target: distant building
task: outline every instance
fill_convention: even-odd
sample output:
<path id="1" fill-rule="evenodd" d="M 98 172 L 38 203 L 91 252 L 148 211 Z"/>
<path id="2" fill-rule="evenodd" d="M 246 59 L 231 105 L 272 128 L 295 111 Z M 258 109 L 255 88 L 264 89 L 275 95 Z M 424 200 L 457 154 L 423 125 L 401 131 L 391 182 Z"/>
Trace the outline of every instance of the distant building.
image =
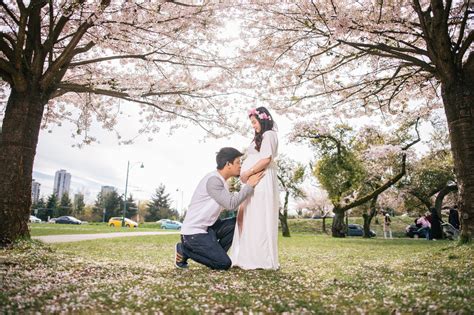
<path id="1" fill-rule="evenodd" d="M 40 188 L 41 184 L 40 183 L 35 181 L 35 179 L 33 179 L 32 182 L 32 189 L 31 191 L 32 203 L 36 203 L 39 201 L 40 193 Z"/>
<path id="2" fill-rule="evenodd" d="M 68 193 L 69 195 L 71 176 L 71 174 L 66 172 L 66 170 L 60 170 L 56 172 L 55 177 L 54 183 L 53 192 L 58 198 L 62 197 L 64 193 Z"/>
<path id="3" fill-rule="evenodd" d="M 101 195 L 104 196 L 115 191 L 115 187 L 111 186 L 102 186 L 101 191 Z"/>

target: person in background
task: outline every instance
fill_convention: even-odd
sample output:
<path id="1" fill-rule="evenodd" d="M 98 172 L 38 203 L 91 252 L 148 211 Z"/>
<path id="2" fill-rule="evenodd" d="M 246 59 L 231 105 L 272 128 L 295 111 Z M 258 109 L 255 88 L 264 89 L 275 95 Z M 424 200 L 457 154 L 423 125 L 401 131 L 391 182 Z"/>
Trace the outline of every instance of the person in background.
<path id="1" fill-rule="evenodd" d="M 425 215 L 419 218 L 417 222 L 417 226 L 419 224 L 421 227 L 417 232 L 425 235 L 426 240 L 430 240 L 431 224 L 429 220 L 427 218 L 428 214 L 425 214 Z"/>
<path id="2" fill-rule="evenodd" d="M 449 213 L 448 221 L 452 226 L 458 230 L 459 230 L 460 226 L 459 214 L 457 205 L 453 206 L 455 207 L 450 208 Z"/>
<path id="3" fill-rule="evenodd" d="M 384 223 L 383 227 L 384 233 L 384 237 L 385 239 L 389 238 L 387 236 L 388 234 L 390 239 L 394 238 L 392 237 L 391 224 L 391 218 L 388 212 L 384 216 Z"/>

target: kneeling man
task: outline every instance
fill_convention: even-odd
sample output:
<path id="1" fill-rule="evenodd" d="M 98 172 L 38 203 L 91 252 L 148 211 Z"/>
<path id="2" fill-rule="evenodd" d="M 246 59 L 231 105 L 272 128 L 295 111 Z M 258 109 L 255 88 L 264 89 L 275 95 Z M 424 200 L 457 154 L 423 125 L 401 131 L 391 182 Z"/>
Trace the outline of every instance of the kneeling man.
<path id="1" fill-rule="evenodd" d="M 224 270 L 231 268 L 231 261 L 227 253 L 232 243 L 236 220 L 235 218 L 220 220 L 219 215 L 223 209 L 234 210 L 249 196 L 253 193 L 254 188 L 263 176 L 262 172 L 251 176 L 239 193 L 230 193 L 226 180 L 230 178 L 239 176 L 241 168 L 241 158 L 243 154 L 236 149 L 229 147 L 221 149 L 216 156 L 217 170 L 206 175 L 199 183 L 193 195 L 181 229 L 181 242 L 176 244 L 175 253 L 175 265 L 179 268 L 188 268 L 187 259 L 192 259 L 213 269 Z"/>

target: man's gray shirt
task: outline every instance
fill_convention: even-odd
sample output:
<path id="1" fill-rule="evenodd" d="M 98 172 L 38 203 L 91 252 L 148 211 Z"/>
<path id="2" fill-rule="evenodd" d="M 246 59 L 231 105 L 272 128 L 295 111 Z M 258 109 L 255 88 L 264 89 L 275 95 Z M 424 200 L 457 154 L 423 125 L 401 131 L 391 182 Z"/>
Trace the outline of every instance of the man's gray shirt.
<path id="1" fill-rule="evenodd" d="M 252 194 L 254 190 L 252 186 L 248 185 L 244 185 L 239 193 L 230 193 L 227 183 L 218 171 L 213 171 L 205 176 L 198 185 L 194 193 L 188 210 L 185 217 L 181 230 L 181 234 L 186 235 L 206 233 L 209 226 L 213 225 L 217 220 L 222 209 L 234 210 L 248 197 Z"/>

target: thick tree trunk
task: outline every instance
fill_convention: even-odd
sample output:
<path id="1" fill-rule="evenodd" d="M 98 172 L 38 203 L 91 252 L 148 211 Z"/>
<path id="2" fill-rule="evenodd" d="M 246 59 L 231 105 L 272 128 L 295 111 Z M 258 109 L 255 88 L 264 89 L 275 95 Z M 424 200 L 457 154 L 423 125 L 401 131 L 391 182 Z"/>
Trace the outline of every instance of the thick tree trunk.
<path id="1" fill-rule="evenodd" d="M 28 221 L 30 212 L 32 172 L 44 106 L 39 97 L 35 97 L 32 93 L 19 93 L 12 89 L 7 105 L 0 138 L 0 221 L 2 225 L 0 236 L 0 247 L 6 247 L 12 244 L 16 239 L 29 237 Z"/>
<path id="2" fill-rule="evenodd" d="M 335 216 L 333 219 L 332 228 L 332 236 L 335 237 L 345 237 L 346 235 L 346 227 L 344 223 L 345 212 L 335 208 L 334 210 Z"/>
<path id="3" fill-rule="evenodd" d="M 455 171 L 460 199 L 459 210 L 460 208 L 461 230 L 461 242 L 465 243 L 471 241 L 474 235 L 474 118 L 474 81 L 474 74 L 469 78 L 454 80 L 448 84 L 442 83 L 442 94 L 449 130 L 451 147 L 453 155 Z"/>

